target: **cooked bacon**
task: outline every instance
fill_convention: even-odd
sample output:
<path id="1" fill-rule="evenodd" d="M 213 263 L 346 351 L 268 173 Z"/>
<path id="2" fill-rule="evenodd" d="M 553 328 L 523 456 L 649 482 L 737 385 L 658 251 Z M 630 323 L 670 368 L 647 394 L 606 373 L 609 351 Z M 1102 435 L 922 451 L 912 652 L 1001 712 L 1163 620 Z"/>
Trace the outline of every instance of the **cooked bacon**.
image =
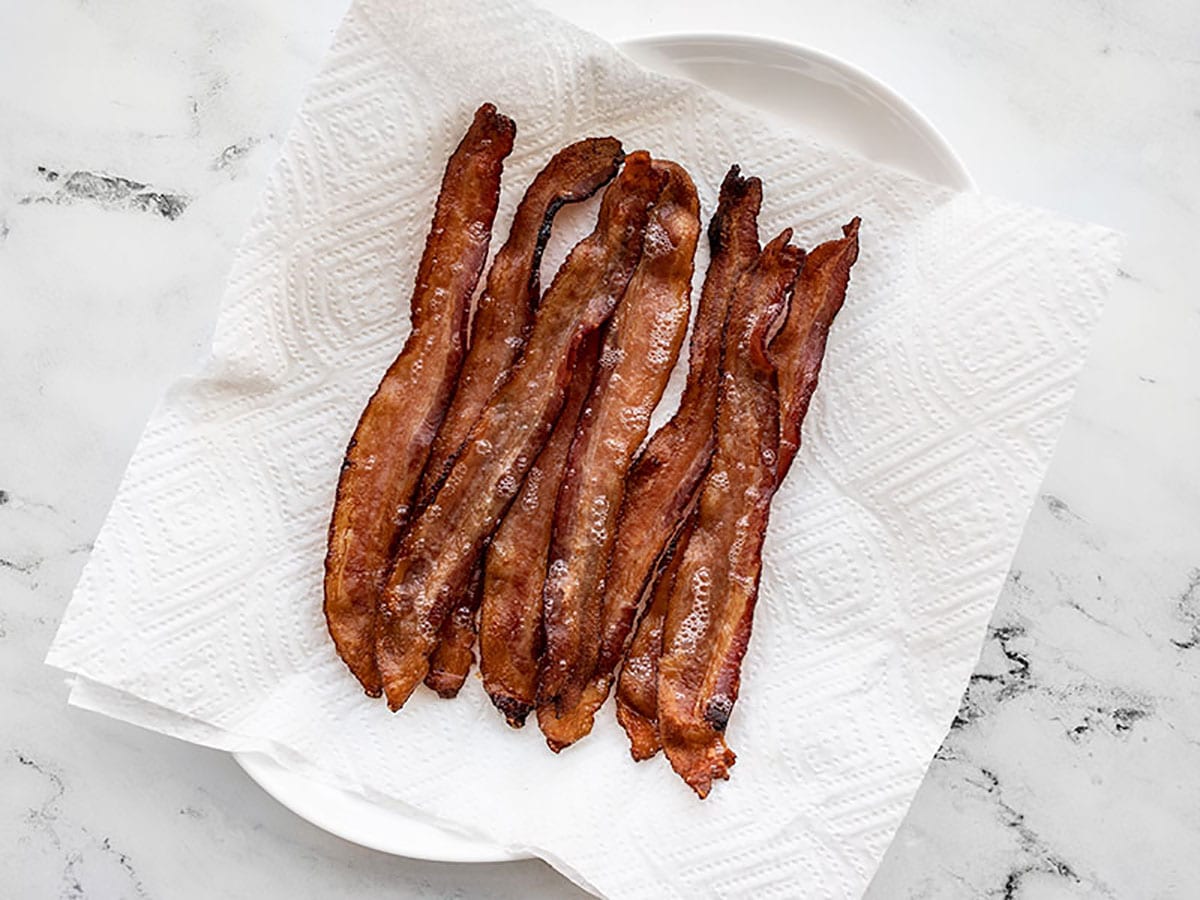
<path id="1" fill-rule="evenodd" d="M 411 301 L 412 332 L 364 410 L 348 446 L 339 480 L 329 533 L 324 582 L 324 611 L 337 651 L 370 696 L 380 696 L 381 682 L 375 659 L 375 624 L 377 603 L 400 527 L 417 488 L 418 478 L 456 382 L 462 360 L 470 302 L 486 260 L 493 220 L 497 209 L 503 161 L 512 148 L 516 126 L 488 103 L 479 108 L 467 133 L 447 164 Z"/>
<path id="2" fill-rule="evenodd" d="M 607 330 L 599 367 L 570 449 L 566 474 L 557 499 L 543 602 L 545 645 L 539 676 L 538 721 L 550 747 L 557 752 L 588 732 L 592 716 L 588 712 L 580 723 L 573 714 L 595 668 L 599 650 L 604 579 L 613 543 L 627 472 L 647 432 L 652 411 L 659 402 L 676 361 L 687 328 L 695 251 L 700 229 L 698 201 L 694 185 L 684 169 L 672 162 L 655 161 L 654 166 L 668 177 L 647 225 L 642 258 Z"/>
<path id="3" fill-rule="evenodd" d="M 594 716 L 607 697 L 619 665 L 642 597 L 650 593 L 651 579 L 661 557 L 684 518 L 711 455 L 724 329 L 733 291 L 741 275 L 753 264 L 759 253 L 757 218 L 763 194 L 758 178 L 743 178 L 738 167 L 732 166 L 722 184 L 717 209 L 709 225 L 710 261 L 701 295 L 690 348 L 688 379 L 679 408 L 671 420 L 653 435 L 627 477 L 603 597 L 600 650 L 594 670 L 567 723 L 558 730 L 583 735 L 590 730 Z"/>
<path id="4" fill-rule="evenodd" d="M 694 512 L 688 518 L 675 540 L 663 555 L 663 564 L 656 577 L 645 590 L 651 599 L 644 611 L 622 667 L 618 684 L 616 704 L 617 718 L 630 740 L 631 754 L 636 761 L 648 760 L 661 749 L 657 720 L 658 664 L 662 646 L 662 630 L 672 587 L 682 559 L 679 548 L 685 546 L 695 525 Z"/>
<path id="5" fill-rule="evenodd" d="M 468 584 L 486 540 L 491 536 L 548 436 L 563 404 L 580 341 L 607 321 L 624 292 L 642 251 L 642 238 L 651 206 L 666 180 L 643 151 L 628 156 L 623 171 L 605 192 L 596 231 L 574 248 L 541 301 L 528 342 L 509 379 L 490 398 L 429 506 L 417 513 L 401 541 L 388 582 L 380 598 L 376 642 L 377 661 L 390 709 L 399 709 L 425 675 L 442 621 Z"/>
<path id="6" fill-rule="evenodd" d="M 782 483 L 799 447 L 799 430 L 817 381 L 829 326 L 844 302 L 850 269 L 857 257 L 859 218 L 843 227 L 845 237 L 819 245 L 807 257 L 795 286 L 787 320 L 770 344 L 770 355 L 777 365 L 781 407 L 780 440 L 777 481 Z M 651 605 L 645 610 L 621 672 L 617 695 L 617 717 L 631 740 L 631 752 L 636 760 L 650 758 L 661 748 L 657 723 L 657 680 L 662 628 L 674 572 L 669 568 L 658 576 Z M 681 534 L 679 544 L 686 544 L 687 537 Z"/>
<path id="7" fill-rule="evenodd" d="M 623 157 L 620 142 L 611 136 L 581 140 L 556 153 L 530 185 L 517 208 L 506 243 L 495 256 L 471 326 L 471 341 L 454 394 L 433 444 L 418 493 L 418 510 L 429 504 L 440 481 L 489 397 L 507 376 L 528 335 L 540 294 L 539 264 L 557 211 L 565 204 L 587 199 L 614 177 Z M 479 607 L 482 573 L 475 573 L 471 588 L 447 617 L 425 683 L 445 698 L 454 698 L 464 682 L 474 658 L 475 614 Z"/>
<path id="8" fill-rule="evenodd" d="M 582 139 L 557 152 L 529 186 L 515 213 L 506 244 L 497 253 L 489 272 L 486 290 L 479 299 L 471 327 L 471 341 L 454 395 L 432 447 L 421 484 L 419 508 L 427 505 L 488 399 L 507 377 L 528 336 L 540 295 L 539 266 L 555 215 L 563 205 L 587 199 L 615 177 L 623 156 L 620 141 L 610 137 Z"/>
<path id="9" fill-rule="evenodd" d="M 536 702 L 538 667 L 542 649 L 542 599 L 555 505 L 576 427 L 595 374 L 601 344 L 599 331 L 590 335 L 578 355 L 567 398 L 550 437 L 524 480 L 520 495 L 507 512 L 486 553 L 483 602 L 480 611 L 480 667 L 485 690 L 513 728 L 521 727 Z"/>
<path id="10" fill-rule="evenodd" d="M 767 354 L 767 343 L 803 261 L 803 251 L 789 245 L 790 228 L 768 245 L 753 268 L 740 280 L 733 303 L 718 404 L 715 451 L 701 486 L 695 529 L 685 546 L 678 548 L 683 557 L 672 584 L 663 629 L 657 704 L 659 734 L 667 756 L 675 770 L 703 799 L 715 778 L 725 778 L 736 757 L 726 746 L 722 734 L 737 695 L 741 664 L 758 589 L 762 543 L 777 482 L 779 443 L 779 396 L 774 367 Z"/>
<path id="11" fill-rule="evenodd" d="M 475 620 L 482 589 L 482 574 L 480 568 L 476 567 L 465 595 L 466 599 L 455 606 L 443 621 L 436 646 L 431 654 L 429 670 L 424 679 L 426 686 L 433 690 L 443 699 L 453 699 L 461 689 L 474 661 L 473 647 L 476 636 Z"/>
<path id="12" fill-rule="evenodd" d="M 781 427 L 779 461 L 779 482 L 783 481 L 799 448 L 801 426 L 817 384 L 829 329 L 844 301 L 851 268 L 857 259 L 860 219 L 856 217 L 843 228 L 844 237 L 820 244 L 808 254 L 796 284 L 787 318 L 779 332 L 770 342 L 769 353 L 777 368 L 781 410 Z"/>

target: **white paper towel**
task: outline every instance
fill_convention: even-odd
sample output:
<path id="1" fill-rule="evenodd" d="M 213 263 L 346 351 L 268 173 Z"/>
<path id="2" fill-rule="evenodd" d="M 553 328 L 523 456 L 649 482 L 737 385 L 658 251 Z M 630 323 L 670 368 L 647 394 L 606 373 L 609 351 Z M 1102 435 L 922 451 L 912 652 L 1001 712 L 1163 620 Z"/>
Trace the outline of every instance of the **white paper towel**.
<path id="1" fill-rule="evenodd" d="M 238 255 L 204 371 L 173 386 L 146 429 L 47 660 L 90 681 L 86 705 L 207 745 L 268 751 L 288 765 L 369 795 L 393 797 L 436 819 L 534 853 L 612 897 L 852 897 L 866 886 L 951 719 L 1064 417 L 1121 245 L 1115 234 L 977 195 L 955 194 L 821 146 L 685 83 L 647 74 L 598 39 L 515 2 L 357 0 L 288 138 Z M 335 655 L 321 615 L 322 556 L 340 459 L 360 410 L 408 332 L 406 305 L 444 163 L 480 103 L 491 100 L 518 122 L 517 147 L 507 163 L 495 248 L 524 187 L 554 150 L 585 135 L 611 134 L 690 168 L 708 216 L 730 162 L 764 179 L 763 239 L 790 224 L 806 246 L 833 237 L 854 214 L 863 216 L 862 247 L 794 469 L 774 504 L 759 611 L 728 739 L 739 758 L 731 779 L 701 803 L 661 759 L 635 765 L 608 706 L 587 740 L 554 758 L 533 726 L 511 732 L 473 679 L 454 703 L 421 693 L 397 716 L 365 697 Z M 555 243 L 588 227 L 577 210 L 565 215 Z"/>

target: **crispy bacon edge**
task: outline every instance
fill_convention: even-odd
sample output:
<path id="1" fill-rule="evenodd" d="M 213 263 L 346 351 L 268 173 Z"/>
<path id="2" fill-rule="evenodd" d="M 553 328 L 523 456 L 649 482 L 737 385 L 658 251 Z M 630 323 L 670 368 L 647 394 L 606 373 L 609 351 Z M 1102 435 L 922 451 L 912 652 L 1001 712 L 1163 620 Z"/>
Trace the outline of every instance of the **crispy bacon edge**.
<path id="1" fill-rule="evenodd" d="M 592 137 L 573 143 L 556 153 L 529 186 L 515 212 L 506 243 L 495 256 L 471 325 L 471 340 L 454 393 L 429 454 L 418 495 L 417 509 L 426 507 L 487 400 L 508 375 L 528 336 L 540 294 L 539 266 L 556 214 L 564 205 L 588 199 L 614 178 L 623 158 L 621 143 L 613 137 Z M 473 576 L 472 585 L 445 620 L 425 684 L 447 700 L 457 695 L 474 661 L 475 621 L 482 589 L 482 572 Z"/>
<path id="2" fill-rule="evenodd" d="M 542 595 L 557 495 L 566 467 L 568 452 L 596 371 L 601 342 L 599 330 L 590 335 L 578 355 L 566 401 L 552 433 L 523 482 L 521 492 L 496 531 L 486 553 L 483 597 L 480 612 L 480 668 L 486 692 L 512 728 L 520 728 L 536 704 L 539 663 L 543 644 L 542 621 Z"/>
<path id="3" fill-rule="evenodd" d="M 767 353 L 767 344 L 803 262 L 804 252 L 788 243 L 792 234 L 789 228 L 767 246 L 753 268 L 740 280 L 729 319 L 738 325 L 729 332 L 717 412 L 716 448 L 701 487 L 694 529 L 687 543 L 676 551 L 683 557 L 672 583 L 663 628 L 657 703 L 659 735 L 672 768 L 704 799 L 714 779 L 727 777 L 736 756 L 724 745 L 723 732 L 737 692 L 738 680 L 761 570 L 761 544 L 768 524 L 770 504 L 777 482 L 779 443 L 779 395 L 775 369 Z"/>
<path id="4" fill-rule="evenodd" d="M 676 163 L 655 160 L 654 166 L 667 174 L 667 182 L 650 216 L 643 256 L 607 331 L 600 367 L 571 446 L 567 469 L 557 500 L 544 595 L 543 622 L 546 642 L 539 679 L 538 722 L 551 749 L 557 753 L 590 732 L 594 715 L 591 700 L 583 695 L 594 673 L 600 649 L 604 585 L 630 466 L 647 433 L 651 414 L 663 395 L 687 330 L 695 252 L 701 229 L 697 191 L 686 171 Z"/>
<path id="5" fill-rule="evenodd" d="M 375 624 L 378 599 L 400 526 L 417 488 L 417 481 L 457 379 L 462 358 L 471 299 L 485 263 L 498 202 L 503 161 L 512 150 L 516 126 L 490 103 L 479 107 L 469 129 L 447 163 L 432 223 L 419 266 L 411 306 L 412 330 L 401 352 L 389 368 L 363 411 L 347 449 L 339 478 L 329 530 L 324 580 L 324 614 L 337 651 L 369 696 L 380 696 L 381 682 L 375 659 Z"/>
<path id="6" fill-rule="evenodd" d="M 643 234 L 650 209 L 666 177 L 652 167 L 649 155 L 640 150 L 627 156 L 622 172 L 605 192 L 596 231 L 574 248 L 541 302 L 529 340 L 510 377 L 489 400 L 430 505 L 418 513 L 404 535 L 379 606 L 375 653 L 390 709 L 399 709 L 425 675 L 441 624 L 454 601 L 465 589 L 485 544 L 514 498 L 530 466 L 547 439 L 564 402 L 573 362 L 582 339 L 607 321 L 624 292 L 640 254 Z"/>

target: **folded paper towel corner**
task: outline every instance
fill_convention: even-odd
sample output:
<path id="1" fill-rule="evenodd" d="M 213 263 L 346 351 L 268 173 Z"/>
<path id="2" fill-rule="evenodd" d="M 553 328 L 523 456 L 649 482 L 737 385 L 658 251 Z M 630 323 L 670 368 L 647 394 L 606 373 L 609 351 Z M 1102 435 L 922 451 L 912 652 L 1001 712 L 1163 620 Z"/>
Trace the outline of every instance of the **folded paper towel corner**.
<path id="1" fill-rule="evenodd" d="M 848 897 L 862 893 L 952 718 L 1062 423 L 1120 253 L 1119 235 L 979 195 L 954 193 L 818 144 L 690 85 L 644 72 L 600 40 L 518 2 L 356 0 L 298 116 L 237 254 L 205 369 L 171 387 L 144 432 L 47 659 L 78 678 L 73 702 L 183 738 L 229 750 L 254 749 L 346 789 L 394 799 L 432 818 L 540 856 L 611 897 L 740 896 L 748 889 L 806 885 L 805 894 Z M 808 245 L 829 237 L 854 214 L 863 216 L 862 251 L 793 473 L 777 499 L 766 547 L 762 595 L 730 741 L 740 753 L 737 776 L 701 805 L 660 760 L 634 765 L 608 709 L 589 739 L 554 759 L 533 734 L 514 733 L 495 715 L 474 679 L 456 703 L 416 699 L 396 717 L 366 698 L 333 653 L 321 612 L 321 559 L 340 457 L 362 405 L 405 337 L 404 311 L 443 161 L 475 106 L 487 99 L 518 122 L 517 146 L 506 167 L 500 221 L 506 222 L 524 186 L 552 151 L 587 134 L 609 134 L 687 165 L 710 212 L 721 176 L 732 161 L 765 181 L 763 234 L 791 224 Z"/>

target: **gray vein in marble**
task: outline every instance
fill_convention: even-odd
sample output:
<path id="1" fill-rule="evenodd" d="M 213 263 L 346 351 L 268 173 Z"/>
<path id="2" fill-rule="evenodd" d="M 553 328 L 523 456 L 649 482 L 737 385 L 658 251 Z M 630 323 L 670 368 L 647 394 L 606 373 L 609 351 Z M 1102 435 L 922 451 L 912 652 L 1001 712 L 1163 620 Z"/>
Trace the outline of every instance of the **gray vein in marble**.
<path id="1" fill-rule="evenodd" d="M 24 575 L 31 574 L 41 563 L 41 559 L 35 558 L 19 561 L 14 560 L 3 557 L 0 557 L 0 568 L 8 569 Z"/>
<path id="2" fill-rule="evenodd" d="M 213 162 L 213 168 L 217 170 L 227 169 L 233 164 L 243 158 L 260 143 L 259 138 L 249 137 L 241 141 L 225 147 Z"/>
<path id="3" fill-rule="evenodd" d="M 1190 650 L 1200 646 L 1200 568 L 1196 568 L 1191 571 L 1187 585 L 1177 599 L 1176 604 L 1178 615 L 1185 625 L 1190 626 L 1190 632 L 1187 637 L 1181 640 L 1172 637 L 1171 642 L 1179 650 Z"/>
<path id="4" fill-rule="evenodd" d="M 1081 616 L 1099 627 L 1106 629 L 1119 631 L 1116 625 L 1097 616 L 1076 600 L 1072 599 L 1068 599 L 1065 604 L 1075 611 Z M 1097 575 L 1097 580 L 1101 582 L 1101 576 Z"/>
<path id="5" fill-rule="evenodd" d="M 130 857 L 125 853 L 113 847 L 110 839 L 106 837 L 102 840 L 100 847 L 102 851 L 113 856 L 120 867 L 126 874 L 138 897 L 144 897 L 148 896 L 130 861 Z"/>
<path id="6" fill-rule="evenodd" d="M 63 798 L 67 790 L 62 775 L 55 769 L 41 763 L 24 751 L 15 750 L 12 755 L 24 770 L 34 773 L 48 788 L 41 802 L 36 801 L 26 809 L 24 820 L 31 830 L 41 833 L 61 855 L 63 863 L 61 898 L 84 898 L 102 893 L 109 896 L 135 896 L 143 898 L 148 896 L 134 868 L 129 855 L 115 847 L 108 836 L 97 840 L 87 827 L 78 827 L 84 846 L 96 849 L 98 853 L 85 855 L 77 838 L 66 844 L 59 832 Z M 110 893 L 115 884 L 111 874 L 97 870 L 97 861 L 103 867 L 106 862 L 110 868 L 114 862 L 121 875 L 117 880 L 123 888 L 132 888 L 132 895 L 123 890 L 116 894 Z M 95 884 L 98 880 L 103 886 L 98 891 Z"/>
<path id="7" fill-rule="evenodd" d="M 1008 624 L 989 626 L 979 666 L 971 677 L 959 711 L 954 720 L 947 741 L 952 743 L 957 731 L 994 712 L 995 707 L 1027 693 L 1040 693 L 1055 703 L 1060 717 L 1070 719 L 1066 737 L 1077 742 L 1097 728 L 1119 736 L 1132 730 L 1139 721 L 1155 713 L 1154 698 L 1138 695 L 1116 686 L 1104 686 L 1063 659 L 1056 662 L 1067 671 L 1066 687 L 1053 685 L 1040 679 L 1038 669 L 1030 659 L 1035 646 L 1028 636 L 1025 624 L 1014 621 Z M 1068 601 L 1068 605 L 1102 627 L 1114 627 L 1089 614 L 1079 602 Z M 1021 572 L 1013 572 L 1009 579 L 1010 591 L 1022 591 Z"/>
<path id="8" fill-rule="evenodd" d="M 50 796 L 39 805 L 28 808 L 24 819 L 35 827 L 43 828 L 48 827 L 59 815 L 57 804 L 65 792 L 61 776 L 56 772 L 45 768 L 30 756 L 20 750 L 13 750 L 12 755 L 20 765 L 34 772 L 49 783 L 51 787 Z"/>
<path id="9" fill-rule="evenodd" d="M 1001 821 L 1018 835 L 1021 851 L 1029 861 L 1013 868 L 1007 875 L 1001 888 L 1003 900 L 1013 900 L 1017 897 L 1022 881 L 1034 872 L 1041 872 L 1062 878 L 1079 885 L 1081 878 L 1066 861 L 1049 849 L 1041 837 L 1027 824 L 1025 815 L 1004 799 L 999 778 L 987 768 L 982 767 L 978 770 L 985 780 L 984 791 L 993 796 L 1000 814 Z"/>
<path id="10" fill-rule="evenodd" d="M 1052 515 L 1061 520 L 1069 517 L 1078 520 L 1082 518 L 1073 511 L 1067 503 L 1060 498 L 1049 494 L 1043 494 L 1041 498 Z"/>
<path id="11" fill-rule="evenodd" d="M 1029 824 L 1026 814 L 1006 798 L 1000 777 L 986 766 L 976 765 L 956 755 L 944 744 L 936 758 L 943 767 L 958 769 L 958 781 L 974 789 L 987 804 L 996 823 L 1011 836 L 1014 844 L 1013 859 L 1009 867 L 999 873 L 992 883 L 982 886 L 960 876 L 954 879 L 969 892 L 959 896 L 1006 900 L 1016 900 L 1023 896 L 1022 889 L 1032 875 L 1077 886 L 1086 884 L 1091 896 L 1113 897 L 1111 891 L 1098 880 L 1081 873 Z"/>
<path id="12" fill-rule="evenodd" d="M 18 202 L 23 205 L 31 203 L 49 203 L 63 205 L 89 201 L 103 208 L 138 210 L 154 214 L 169 220 L 177 220 L 191 202 L 191 198 L 183 194 L 147 189 L 148 185 L 125 177 L 81 170 L 64 173 L 39 165 L 36 172 L 47 183 L 55 187 L 50 193 L 23 196 Z"/>

